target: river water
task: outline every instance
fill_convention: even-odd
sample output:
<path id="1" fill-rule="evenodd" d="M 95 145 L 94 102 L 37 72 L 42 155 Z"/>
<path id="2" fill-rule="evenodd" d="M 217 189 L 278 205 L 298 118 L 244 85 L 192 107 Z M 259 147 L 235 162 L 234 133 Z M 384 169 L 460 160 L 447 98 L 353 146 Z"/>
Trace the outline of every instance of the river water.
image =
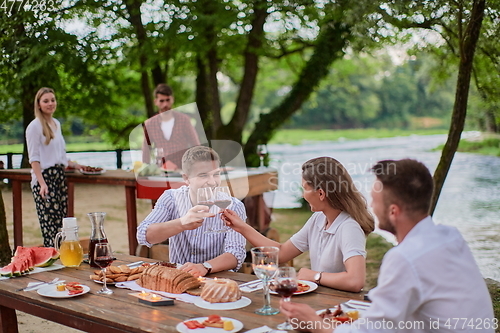
<path id="1" fill-rule="evenodd" d="M 500 282 L 500 158 L 463 153 L 457 153 L 449 172 L 434 215 L 434 220 L 438 223 L 458 227 L 471 248 L 484 277 L 490 277 Z M 266 199 L 274 208 L 290 208 L 299 206 L 298 199 L 301 195 L 301 165 L 309 159 L 321 156 L 331 156 L 342 162 L 352 176 L 357 186 L 370 203 L 370 190 L 374 177 L 368 170 L 375 162 L 384 159 L 414 158 L 424 163 L 433 173 L 439 161 L 440 152 L 431 150 L 446 141 L 446 135 L 415 136 L 349 141 L 325 142 L 311 142 L 296 146 L 283 144 L 269 145 L 270 165 L 279 171 L 279 189 L 266 195 Z M 82 164 L 112 169 L 116 168 L 116 156 L 114 152 L 105 153 L 73 153 L 68 156 Z M 123 152 L 123 168 L 130 168 L 132 163 L 130 153 Z M 389 240 L 394 241 L 393 235 L 377 230 Z M 14 167 L 19 167 L 20 162 L 19 157 L 15 156 Z M 464 133 L 470 135 L 475 133 Z"/>

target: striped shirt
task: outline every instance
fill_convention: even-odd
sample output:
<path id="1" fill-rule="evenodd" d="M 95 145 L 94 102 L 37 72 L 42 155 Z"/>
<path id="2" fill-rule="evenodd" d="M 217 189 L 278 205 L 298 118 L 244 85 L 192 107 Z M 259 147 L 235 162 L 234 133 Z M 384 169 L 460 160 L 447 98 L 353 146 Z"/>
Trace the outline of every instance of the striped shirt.
<path id="1" fill-rule="evenodd" d="M 246 241 L 244 237 L 236 231 L 232 230 L 222 233 L 203 233 L 206 231 L 224 229 L 225 225 L 218 214 L 214 217 L 206 218 L 201 227 L 191 230 L 186 230 L 169 238 L 169 258 L 170 262 L 182 264 L 188 262 L 197 263 L 201 263 L 219 256 L 225 253 L 230 253 L 234 255 L 238 262 L 236 270 L 240 268 L 246 256 Z M 146 241 L 146 231 L 149 225 L 173 220 L 181 217 L 185 215 L 192 205 L 189 195 L 189 187 L 183 186 L 177 189 L 170 189 L 165 191 L 158 200 L 153 210 L 138 227 L 137 232 L 137 239 L 140 244 L 150 247 L 154 245 Z M 245 221 L 247 217 L 243 203 L 236 198 L 232 198 L 232 204 L 228 207 L 234 210 Z M 219 208 L 212 205 L 211 212 L 215 213 Z"/>

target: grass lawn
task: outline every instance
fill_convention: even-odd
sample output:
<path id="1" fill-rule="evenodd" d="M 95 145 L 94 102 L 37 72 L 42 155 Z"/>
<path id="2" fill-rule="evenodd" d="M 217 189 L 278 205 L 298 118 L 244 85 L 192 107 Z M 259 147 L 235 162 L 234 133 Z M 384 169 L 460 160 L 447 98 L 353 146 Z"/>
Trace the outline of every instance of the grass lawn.
<path id="1" fill-rule="evenodd" d="M 271 139 L 270 143 L 275 144 L 287 144 L 298 145 L 306 141 L 327 141 L 350 140 L 356 140 L 372 138 L 382 138 L 402 136 L 419 135 L 447 134 L 447 130 L 441 129 L 424 129 L 418 130 L 388 129 L 378 129 L 368 128 L 366 129 L 332 130 L 314 130 L 292 129 L 284 129 L 277 131 L 276 135 Z"/>

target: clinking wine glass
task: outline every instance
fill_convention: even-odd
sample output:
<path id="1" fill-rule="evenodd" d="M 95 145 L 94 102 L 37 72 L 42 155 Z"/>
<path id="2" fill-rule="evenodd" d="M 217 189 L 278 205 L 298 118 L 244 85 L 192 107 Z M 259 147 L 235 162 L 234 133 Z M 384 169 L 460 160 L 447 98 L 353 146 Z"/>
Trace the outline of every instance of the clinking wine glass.
<path id="1" fill-rule="evenodd" d="M 97 292 L 99 294 L 103 294 L 108 295 L 113 294 L 113 291 L 107 288 L 106 279 L 106 267 L 110 266 L 113 261 L 113 256 L 111 247 L 109 243 L 99 243 L 95 245 L 94 254 L 94 261 L 97 266 L 101 268 L 102 273 L 103 277 L 103 285 L 102 289 Z"/>
<path id="2" fill-rule="evenodd" d="M 264 168 L 264 160 L 265 156 L 268 154 L 267 146 L 264 144 L 259 144 L 257 147 L 257 153 L 259 156 L 260 160 L 260 164 L 259 168 Z"/>
<path id="3" fill-rule="evenodd" d="M 294 267 L 280 267 L 278 270 L 274 280 L 274 291 L 280 295 L 281 295 L 284 302 L 291 302 L 291 297 L 298 289 L 298 282 L 296 276 L 296 271 Z M 288 318 L 284 323 L 278 325 L 277 328 L 281 330 L 294 330 Z"/>
<path id="4" fill-rule="evenodd" d="M 256 247 L 251 249 L 252 261 L 252 266 L 256 275 L 262 282 L 264 294 L 264 306 L 254 312 L 257 314 L 264 315 L 273 315 L 279 313 L 279 310 L 271 307 L 270 303 L 269 284 L 270 280 L 274 277 L 278 270 L 279 250 L 277 247 Z"/>
<path id="5" fill-rule="evenodd" d="M 215 188 L 213 197 L 214 199 L 214 204 L 221 209 L 221 213 L 222 212 L 231 205 L 232 201 L 232 198 L 230 190 L 228 186 L 221 186 Z M 214 229 L 204 232 L 207 233 L 220 233 L 227 232 L 232 229 L 226 226 L 222 229 L 218 230 L 212 230 Z"/>
<path id="6" fill-rule="evenodd" d="M 214 197 L 213 192 L 211 187 L 202 187 L 204 188 L 199 188 L 197 191 L 197 204 L 207 206 L 209 210 L 214 204 Z"/>

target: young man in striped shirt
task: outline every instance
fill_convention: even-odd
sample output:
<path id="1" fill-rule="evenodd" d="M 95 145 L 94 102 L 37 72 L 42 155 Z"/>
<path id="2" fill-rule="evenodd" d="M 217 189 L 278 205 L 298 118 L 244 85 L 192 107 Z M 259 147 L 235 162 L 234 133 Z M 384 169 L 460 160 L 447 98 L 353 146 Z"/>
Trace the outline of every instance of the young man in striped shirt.
<path id="1" fill-rule="evenodd" d="M 227 270 L 239 270 L 246 254 L 245 248 L 246 242 L 243 236 L 233 230 L 225 232 L 210 232 L 210 230 L 224 229 L 225 225 L 219 214 L 214 213 L 219 209 L 214 205 L 211 210 L 206 206 L 197 204 L 197 192 L 199 188 L 208 187 L 214 188 L 220 185 L 220 160 L 218 155 L 213 149 L 203 146 L 196 146 L 187 150 L 182 158 L 182 164 L 183 178 L 187 185 L 176 189 L 166 190 L 158 200 L 153 210 L 138 227 L 137 236 L 139 244 L 150 247 L 154 244 L 162 242 L 169 238 L 169 261 L 175 263 L 182 264 L 181 269 L 197 276 L 204 276 L 212 272 Z M 245 221 L 247 217 L 244 206 L 238 199 L 232 198 L 231 208 Z"/>

